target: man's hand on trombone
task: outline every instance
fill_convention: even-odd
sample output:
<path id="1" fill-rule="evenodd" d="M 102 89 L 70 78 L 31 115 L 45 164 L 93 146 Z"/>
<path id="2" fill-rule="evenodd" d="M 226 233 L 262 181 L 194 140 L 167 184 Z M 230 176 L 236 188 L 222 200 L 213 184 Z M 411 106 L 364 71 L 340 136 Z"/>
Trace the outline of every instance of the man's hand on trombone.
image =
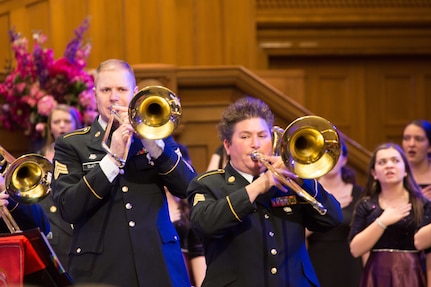
<path id="1" fill-rule="evenodd" d="M 131 142 L 132 137 L 134 132 L 133 128 L 129 122 L 128 113 L 128 107 L 122 106 L 113 106 L 111 117 L 113 129 L 115 125 L 117 127 L 112 134 L 111 142 L 110 147 L 111 152 L 118 157 L 123 159 L 125 161 L 127 158 L 128 152 Z"/>

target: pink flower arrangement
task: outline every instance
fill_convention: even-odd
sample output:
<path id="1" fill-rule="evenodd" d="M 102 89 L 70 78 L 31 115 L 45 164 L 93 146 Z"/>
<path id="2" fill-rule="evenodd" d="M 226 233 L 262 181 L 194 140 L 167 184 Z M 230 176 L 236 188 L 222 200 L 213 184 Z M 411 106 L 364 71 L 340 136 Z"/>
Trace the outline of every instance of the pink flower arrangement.
<path id="1" fill-rule="evenodd" d="M 0 83 L 0 122 L 7 130 L 23 130 L 25 134 L 35 139 L 45 136 L 46 123 L 51 110 L 58 104 L 67 104 L 76 108 L 79 112 L 84 125 L 89 125 L 97 115 L 95 97 L 93 92 L 94 80 L 93 76 L 85 70 L 86 61 L 91 49 L 91 45 L 83 42 L 83 35 L 89 26 L 89 22 L 86 18 L 75 31 L 75 37 L 68 43 L 63 56 L 55 61 L 53 50 L 44 48 L 43 45 L 47 38 L 42 34 L 33 34 L 34 45 L 32 54 L 28 50 L 28 40 L 13 30 L 9 31 L 16 62 L 16 67 L 10 70 L 3 83 Z"/>

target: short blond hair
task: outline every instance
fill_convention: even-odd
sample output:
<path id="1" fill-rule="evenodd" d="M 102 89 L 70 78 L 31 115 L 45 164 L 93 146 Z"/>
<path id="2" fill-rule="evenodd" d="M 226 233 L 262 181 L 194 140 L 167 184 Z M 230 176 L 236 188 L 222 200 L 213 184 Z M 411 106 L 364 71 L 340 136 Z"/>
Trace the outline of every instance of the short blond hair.
<path id="1" fill-rule="evenodd" d="M 133 68 L 126 62 L 122 60 L 118 59 L 108 59 L 108 60 L 101 62 L 96 70 L 95 82 L 97 82 L 97 78 L 100 72 L 105 71 L 119 70 L 123 69 L 127 71 L 129 73 L 133 88 L 135 85 L 136 87 L 136 79 L 135 77 Z"/>

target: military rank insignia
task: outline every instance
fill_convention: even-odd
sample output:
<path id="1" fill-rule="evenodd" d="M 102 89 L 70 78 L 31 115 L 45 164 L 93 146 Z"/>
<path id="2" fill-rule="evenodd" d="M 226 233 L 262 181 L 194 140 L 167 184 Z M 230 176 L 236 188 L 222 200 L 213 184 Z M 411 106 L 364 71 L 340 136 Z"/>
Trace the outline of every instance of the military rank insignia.
<path id="1" fill-rule="evenodd" d="M 277 207 L 294 205 L 297 204 L 297 199 L 295 195 L 289 195 L 291 196 L 276 197 L 271 199 L 271 203 L 272 207 Z"/>
<path id="2" fill-rule="evenodd" d="M 69 173 L 66 165 L 61 163 L 57 161 L 55 163 L 54 178 L 57 179 L 61 173 L 67 175 Z"/>
<path id="3" fill-rule="evenodd" d="M 193 206 L 195 206 L 198 202 L 203 201 L 205 201 L 205 197 L 204 194 L 201 194 L 199 193 L 194 196 Z"/>

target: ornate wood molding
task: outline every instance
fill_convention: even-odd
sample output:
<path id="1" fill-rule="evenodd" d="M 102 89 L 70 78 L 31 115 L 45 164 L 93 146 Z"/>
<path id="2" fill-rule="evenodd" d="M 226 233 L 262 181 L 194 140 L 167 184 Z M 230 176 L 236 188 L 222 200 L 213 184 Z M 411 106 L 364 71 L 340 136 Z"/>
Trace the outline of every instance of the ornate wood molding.
<path id="1" fill-rule="evenodd" d="M 325 27 L 371 27 L 375 28 L 392 27 L 431 27 L 431 0 L 383 0 L 379 1 L 371 0 L 322 0 L 318 1 L 308 0 L 257 0 L 256 20 L 258 28 L 267 27 L 297 27 L 301 28 L 312 27 L 322 28 Z"/>
<path id="2" fill-rule="evenodd" d="M 378 8 L 376 9 L 385 8 L 422 8 L 426 7 L 431 8 L 431 0 L 382 0 L 378 1 L 374 0 L 322 0 L 318 1 L 312 0 L 256 0 L 257 7 L 258 9 L 275 8 L 287 8 L 291 9 L 306 8 Z"/>
<path id="3" fill-rule="evenodd" d="M 431 55 L 431 0 L 382 0 L 378 1 L 370 0 L 333 0 L 329 1 L 295 0 L 257 0 L 256 20 L 257 24 L 257 39 L 258 45 L 268 56 L 313 56 L 354 55 Z"/>

